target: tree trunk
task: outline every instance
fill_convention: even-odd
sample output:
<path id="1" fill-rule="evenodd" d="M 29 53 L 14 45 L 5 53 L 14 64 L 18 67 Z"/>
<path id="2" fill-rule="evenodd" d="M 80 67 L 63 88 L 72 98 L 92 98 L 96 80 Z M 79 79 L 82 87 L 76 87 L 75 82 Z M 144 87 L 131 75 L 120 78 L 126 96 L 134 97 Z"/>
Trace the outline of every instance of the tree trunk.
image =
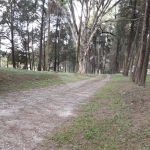
<path id="1" fill-rule="evenodd" d="M 60 41 L 61 37 L 60 38 L 61 34 L 61 24 L 60 26 L 61 22 L 61 13 L 59 13 L 59 22 L 58 20 L 59 24 L 58 22 L 59 30 L 58 42 L 58 46 L 57 59 L 58 59 L 57 68 L 58 72 L 59 72 L 60 58 L 60 49 L 61 49 L 60 45 Z"/>
<path id="2" fill-rule="evenodd" d="M 86 58 L 84 56 L 79 62 L 79 71 L 77 71 L 81 74 L 85 74 L 86 72 Z"/>
<path id="3" fill-rule="evenodd" d="M 13 5 L 12 7 L 12 2 L 10 2 L 11 4 L 10 3 L 11 11 L 11 44 L 12 56 L 12 60 L 13 68 L 16 68 L 15 55 L 14 41 L 14 25 L 13 24 L 14 20 L 13 16 L 14 18 Z"/>
<path id="4" fill-rule="evenodd" d="M 130 63 L 130 71 L 131 69 L 130 74 L 130 80 L 134 81 L 133 80 L 134 76 L 135 68 L 133 68 L 133 65 L 135 65 L 136 67 L 137 63 L 136 62 L 136 66 L 134 63 L 135 57 L 136 59 L 136 53 L 135 55 L 136 51 L 137 50 L 134 50 L 139 48 L 135 48 L 136 43 L 138 36 L 139 32 L 140 20 L 138 22 L 138 26 L 137 27 L 135 36 L 132 44 L 131 49 Z"/>
<path id="5" fill-rule="evenodd" d="M 44 8 L 45 0 L 43 0 L 42 11 L 41 25 L 40 32 L 41 30 L 40 37 L 40 45 L 39 54 L 39 58 L 38 71 L 41 71 L 42 59 L 42 46 L 43 42 L 42 44 L 43 40 L 43 34 L 44 20 Z"/>
<path id="6" fill-rule="evenodd" d="M 27 28 L 28 40 L 28 61 L 30 66 L 30 70 L 32 70 L 31 64 L 30 51 L 29 53 L 30 48 L 29 45 L 30 41 L 29 36 L 29 23 L 27 19 Z"/>
<path id="7" fill-rule="evenodd" d="M 80 42 L 81 38 L 81 32 L 82 24 L 82 20 L 83 12 L 82 14 L 83 10 L 83 5 L 84 5 L 82 2 L 82 8 L 80 22 L 79 28 L 77 36 L 77 42 L 76 46 L 77 44 L 76 54 L 76 58 L 75 69 L 75 73 L 79 72 L 81 71 L 78 71 L 83 69 L 78 67 L 80 67 L 79 62 L 79 60 L 82 60 L 78 58 L 82 56 L 79 56 L 81 52 L 80 51 L 80 44 L 81 40 Z M 81 64 L 83 63 L 81 62 L 80 62 Z"/>
<path id="8" fill-rule="evenodd" d="M 145 86 L 146 78 L 148 65 L 149 61 L 150 51 L 150 38 L 149 36 L 149 41 L 147 49 L 145 55 L 145 59 L 144 59 L 142 72 L 139 84 L 142 86 Z M 150 33 L 150 32 L 149 31 L 149 33 Z"/>
<path id="9" fill-rule="evenodd" d="M 116 52 L 115 65 L 116 69 L 115 67 L 116 70 L 114 71 L 117 73 L 119 73 L 119 58 L 120 44 L 120 39 L 118 39 L 117 42 L 117 48 Z"/>
<path id="10" fill-rule="evenodd" d="M 46 51 L 45 54 L 46 52 L 45 57 L 45 70 L 48 71 L 49 69 L 49 61 L 50 47 L 50 17 L 49 15 L 48 24 L 48 36 L 46 48 Z"/>
<path id="11" fill-rule="evenodd" d="M 33 43 L 33 23 L 32 26 L 32 71 L 34 67 L 34 71 L 35 69 L 34 58 L 34 54 Z"/>
<path id="12" fill-rule="evenodd" d="M 44 61 L 43 71 L 46 71 L 46 62 L 45 64 L 46 60 L 45 62 L 46 57 L 46 53 L 45 44 L 45 29 L 44 32 L 44 41 L 43 39 L 44 43 L 43 46 L 44 52 L 44 56 L 43 63 Z"/>
<path id="13" fill-rule="evenodd" d="M 135 83 L 141 85 L 145 84 L 142 82 L 140 82 L 141 78 L 142 71 L 143 67 L 143 64 L 145 56 L 147 42 L 147 38 L 149 25 L 149 21 L 150 7 L 150 0 L 147 0 L 146 3 L 145 11 L 145 15 L 143 25 L 142 36 L 142 40 L 141 45 L 142 43 L 140 51 L 140 55 L 139 57 L 137 66 L 136 71 Z"/>
<path id="14" fill-rule="evenodd" d="M 28 69 L 28 58 L 27 47 L 27 43 L 25 38 L 24 45 L 26 57 L 26 61 L 25 64 L 26 62 L 25 67 L 24 69 Z"/>
<path id="15" fill-rule="evenodd" d="M 57 43 L 58 35 L 58 27 L 59 17 L 59 13 L 57 13 L 57 19 L 56 23 L 55 36 L 55 44 L 54 48 L 55 46 L 54 55 L 54 71 L 58 70 L 57 69 L 57 48 L 58 44 L 57 46 L 58 42 Z"/>
<path id="16" fill-rule="evenodd" d="M 135 21 L 132 21 L 131 26 L 131 28 L 129 38 L 127 50 L 127 54 L 126 59 L 125 67 L 123 75 L 126 76 L 128 76 L 130 66 L 131 60 L 130 56 L 131 58 L 131 47 L 134 36 L 134 27 Z M 137 18 L 136 17 L 136 10 L 137 0 L 134 0 L 133 13 L 133 19 Z"/>

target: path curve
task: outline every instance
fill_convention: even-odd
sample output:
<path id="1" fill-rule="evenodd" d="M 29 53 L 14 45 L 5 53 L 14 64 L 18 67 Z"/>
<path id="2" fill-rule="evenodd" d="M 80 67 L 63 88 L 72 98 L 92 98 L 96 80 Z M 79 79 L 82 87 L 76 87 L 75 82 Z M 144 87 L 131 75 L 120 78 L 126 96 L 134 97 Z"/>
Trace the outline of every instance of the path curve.
<path id="1" fill-rule="evenodd" d="M 106 75 L 108 76 L 102 80 L 98 80 L 98 77 L 91 78 L 87 80 L 74 82 L 72 83 L 57 85 L 52 86 L 43 88 L 27 90 L 28 91 L 12 92 L 14 93 L 2 94 L 0 96 L 0 150 L 31 150 L 35 148 L 37 144 L 41 142 L 46 134 L 50 134 L 53 129 L 57 126 L 64 124 L 69 121 L 69 119 L 75 116 L 75 111 L 79 105 L 87 103 L 89 98 L 100 88 L 106 84 L 110 79 L 110 75 Z"/>

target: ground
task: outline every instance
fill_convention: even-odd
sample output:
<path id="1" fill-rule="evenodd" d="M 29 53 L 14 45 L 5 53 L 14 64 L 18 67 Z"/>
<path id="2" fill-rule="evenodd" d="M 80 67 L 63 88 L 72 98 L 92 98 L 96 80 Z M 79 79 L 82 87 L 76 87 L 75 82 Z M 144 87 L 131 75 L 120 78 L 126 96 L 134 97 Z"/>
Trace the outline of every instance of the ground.
<path id="1" fill-rule="evenodd" d="M 44 88 L 30 89 L 30 90 L 6 93 L 0 95 L 0 129 L 1 127 L 0 134 L 0 150 L 29 150 L 36 149 L 38 143 L 42 142 L 46 135 L 48 135 L 52 132 L 55 127 L 60 126 L 66 124 L 66 125 L 76 116 L 77 112 L 79 106 L 87 103 L 89 99 L 97 90 L 103 86 L 112 78 L 108 75 L 107 77 L 101 80 L 100 76 L 80 81 L 64 84 L 49 86 Z M 104 113 L 107 109 L 103 109 Z"/>
<path id="2" fill-rule="evenodd" d="M 149 150 L 150 148 L 150 91 L 150 76 L 147 76 L 147 81 L 145 87 L 139 86 L 130 81 L 130 79 L 121 75 L 113 75 L 110 82 L 107 83 L 104 87 L 99 90 L 90 98 L 89 102 L 85 105 L 78 111 L 78 115 L 72 120 L 71 124 L 62 126 L 55 129 L 52 134 L 48 135 L 45 139 L 44 142 L 38 145 L 38 150 L 42 149 L 47 150 Z"/>

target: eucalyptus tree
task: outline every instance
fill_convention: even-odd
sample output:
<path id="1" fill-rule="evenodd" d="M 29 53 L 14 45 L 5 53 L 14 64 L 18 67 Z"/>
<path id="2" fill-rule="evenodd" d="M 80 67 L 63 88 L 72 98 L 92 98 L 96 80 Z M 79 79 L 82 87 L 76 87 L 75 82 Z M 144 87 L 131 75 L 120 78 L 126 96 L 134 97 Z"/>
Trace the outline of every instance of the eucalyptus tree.
<path id="1" fill-rule="evenodd" d="M 51 36 L 50 34 L 52 29 L 50 29 L 54 27 L 52 27 L 54 23 L 55 25 L 56 23 L 56 27 L 55 30 L 58 30 L 59 27 L 57 26 L 60 26 L 60 22 L 61 18 L 60 16 L 61 12 L 60 8 L 56 5 L 56 3 L 50 0 L 48 0 L 47 5 L 47 12 L 46 10 L 47 16 L 46 14 L 47 18 L 47 27 L 48 25 L 47 32 L 47 41 L 46 45 L 45 60 L 45 70 L 49 70 L 49 65 L 50 61 L 49 63 L 50 54 L 50 52 L 51 54 L 50 49 L 52 49 L 51 40 Z M 56 45 L 57 40 L 56 38 L 55 45 L 55 53 L 57 50 L 56 51 L 57 47 Z M 56 70 L 56 58 L 55 61 L 55 69 L 53 70 Z M 58 32 L 54 35 L 57 37 L 58 37 Z M 57 57 L 56 55 L 55 57 Z"/>
<path id="2" fill-rule="evenodd" d="M 125 1 L 120 3 L 120 7 L 119 11 L 118 20 L 117 25 L 118 23 L 117 32 L 117 38 L 125 41 L 122 50 L 124 54 L 124 58 L 123 61 L 124 66 L 123 75 L 128 76 L 129 70 L 131 78 L 136 84 L 141 85 L 145 85 L 146 76 L 148 64 L 149 56 L 149 35 L 148 37 L 149 32 L 149 28 L 150 0 L 145 0 L 147 1 L 141 0 L 135 0 L 129 1 L 131 0 L 127 0 Z M 123 35 L 121 31 L 123 31 Z"/>
<path id="3" fill-rule="evenodd" d="M 40 42 L 39 55 L 38 71 L 41 71 L 42 61 L 42 50 L 43 40 L 43 36 L 44 22 L 44 15 L 46 14 L 45 5 L 45 0 L 42 0 L 41 11 L 41 19 L 40 32 Z"/>
<path id="4" fill-rule="evenodd" d="M 104 16 L 115 6 L 122 0 L 118 0 L 113 4 L 110 3 L 113 1 L 109 0 L 100 0 L 102 1 L 97 0 L 93 1 L 94 0 L 83 0 L 79 1 L 73 0 L 66 0 L 62 2 L 66 4 L 63 6 L 62 7 L 59 1 L 51 0 L 56 3 L 57 6 L 61 8 L 63 13 L 65 14 L 71 29 L 74 39 L 76 46 L 76 72 L 83 73 L 83 75 L 86 71 L 86 67 L 87 55 L 90 48 L 90 45 L 94 35 L 96 32 L 100 24 L 101 25 L 102 24 Z"/>
<path id="5" fill-rule="evenodd" d="M 147 47 L 147 40 L 150 23 L 149 18 L 150 20 L 150 0 L 146 0 L 145 11 L 143 24 L 142 33 L 141 43 L 140 52 L 139 56 L 138 61 L 135 72 L 135 83 L 139 85 L 145 85 L 146 76 L 148 63 L 149 57 L 149 49 L 147 53 L 146 51 Z"/>

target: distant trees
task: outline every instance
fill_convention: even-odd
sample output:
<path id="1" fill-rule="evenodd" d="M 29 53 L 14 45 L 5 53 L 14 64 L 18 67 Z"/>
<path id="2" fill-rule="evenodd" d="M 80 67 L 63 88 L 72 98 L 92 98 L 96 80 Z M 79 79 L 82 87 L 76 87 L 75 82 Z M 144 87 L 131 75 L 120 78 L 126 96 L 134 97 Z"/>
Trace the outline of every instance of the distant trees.
<path id="1" fill-rule="evenodd" d="M 28 1 L 20 0 L 9 0 L 9 2 L 5 0 L 0 2 L 0 6 L 1 11 L 0 16 L 0 30 L 1 28 L 0 36 L 1 40 L 0 44 L 2 48 L 4 46 L 11 50 L 11 54 L 12 56 L 11 60 L 14 68 L 18 67 L 17 63 L 24 65 L 23 69 L 28 69 L 32 70 L 36 68 L 40 71 L 43 70 L 49 70 L 51 65 L 55 65 L 55 71 L 59 71 L 59 67 L 60 62 L 59 62 L 61 55 L 60 51 L 66 47 L 68 49 L 70 42 L 67 42 L 70 37 L 70 40 L 72 36 L 70 31 L 67 33 L 68 30 L 70 30 L 67 26 L 66 19 L 62 20 L 63 16 L 60 9 L 56 7 L 55 3 L 49 0 L 32 0 Z M 66 35 L 61 35 L 62 25 L 65 31 L 66 28 Z M 56 61 L 50 62 L 50 57 L 53 56 L 52 60 L 54 57 Z M 20 61 L 16 58 L 22 59 L 22 57 L 24 61 Z M 54 31 L 55 27 L 57 27 L 57 31 Z M 55 55 L 51 52 L 55 50 Z M 55 35 L 52 39 L 51 35 Z M 8 39 L 5 42 L 4 39 Z M 61 24 L 66 24 L 65 26 Z M 61 48 L 60 50 L 57 48 Z M 19 56 L 23 55 L 23 57 Z M 62 44 L 62 46 L 59 45 Z M 55 40 L 55 45 L 54 43 Z"/>
<path id="2" fill-rule="evenodd" d="M 61 7 L 59 3 L 53 0 L 57 5 L 57 6 L 61 8 L 64 14 L 65 14 L 71 29 L 74 39 L 76 46 L 76 72 L 83 73 L 83 74 L 86 73 L 86 67 L 88 55 L 93 37 L 96 33 L 98 28 L 102 25 L 104 17 L 111 9 L 119 3 L 119 0 L 110 7 L 111 1 L 111 0 L 96 1 L 90 0 L 85 0 L 79 1 L 71 0 L 65 1 L 68 7 Z M 75 13 L 77 11 L 76 7 L 79 7 L 80 8 L 78 14 L 78 15 Z"/>
<path id="3" fill-rule="evenodd" d="M 1 2 L 2 7 L 0 7 L 4 10 L 2 15 L 2 19 L 0 23 L 0 26 L 3 31 L 3 33 L 1 36 L 2 38 L 10 40 L 6 43 L 8 44 L 4 43 L 4 45 L 9 45 L 9 41 L 11 45 L 11 48 L 10 46 L 6 47 L 9 48 L 10 47 L 12 55 L 12 63 L 14 68 L 16 68 L 16 64 L 15 53 L 18 49 L 25 52 L 26 58 L 25 68 L 27 69 L 28 67 L 28 61 L 31 65 L 30 52 L 29 53 L 30 49 L 31 34 L 29 30 L 31 23 L 33 23 L 37 17 L 34 17 L 37 15 L 33 15 L 33 14 L 35 10 L 35 5 L 34 1 L 13 0 L 11 0 L 7 1 L 3 0 L 2 4 Z M 31 66 L 30 64 L 30 69 L 32 69 Z"/>
<path id="4" fill-rule="evenodd" d="M 68 69 L 80 73 L 94 73 L 98 72 L 105 73 L 118 73 L 122 72 L 124 76 L 128 76 L 130 73 L 130 77 L 137 85 L 145 85 L 146 76 L 149 59 L 150 35 L 149 22 L 150 0 L 118 0 L 114 1 L 108 0 L 83 0 L 79 1 L 75 0 L 32 0 L 28 1 L 20 0 L 2 0 L 0 3 L 1 8 L 0 19 L 0 46 L 6 45 L 11 51 L 11 60 L 14 68 L 19 67 L 19 64 L 23 64 L 25 69 L 36 70 L 47 70 L 59 71 L 63 70 L 67 71 L 68 61 L 72 64 Z"/>

